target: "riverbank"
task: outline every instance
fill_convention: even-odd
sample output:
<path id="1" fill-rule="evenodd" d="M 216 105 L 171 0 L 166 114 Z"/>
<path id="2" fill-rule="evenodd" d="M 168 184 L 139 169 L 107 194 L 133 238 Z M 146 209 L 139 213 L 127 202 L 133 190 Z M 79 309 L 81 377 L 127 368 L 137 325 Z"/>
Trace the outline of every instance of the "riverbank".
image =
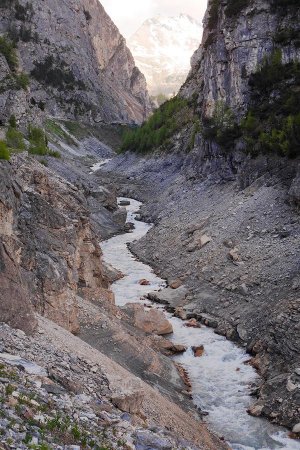
<path id="1" fill-rule="evenodd" d="M 266 173 L 262 160 L 255 176 L 253 168 L 223 180 L 216 178 L 221 171 L 210 173 L 212 161 L 205 177 L 193 172 L 195 155 L 172 154 L 141 158 L 134 155 L 124 155 L 114 159 L 99 172 L 98 177 L 113 180 L 118 184 L 120 194 L 137 198 L 145 202 L 142 211 L 142 217 L 156 224 L 146 236 L 130 248 L 144 262 L 151 265 L 160 277 L 167 280 L 182 279 L 189 290 L 186 309 L 196 315 L 210 314 L 219 333 L 245 346 L 253 357 L 253 363 L 263 378 L 255 413 L 292 429 L 299 422 L 298 409 L 299 405 L 298 398 L 299 383 L 297 371 L 300 365 L 298 347 L 300 336 L 299 324 L 300 312 L 299 291 L 300 286 L 298 261 L 300 228 L 298 211 L 289 202 L 289 189 L 292 178 L 288 178 L 288 170 L 281 171 L 273 161 Z M 203 236 L 208 239 L 204 246 L 200 241 Z"/>
<path id="2" fill-rule="evenodd" d="M 245 351 L 217 335 L 211 329 L 196 323 L 193 327 L 185 326 L 191 323 L 175 317 L 171 314 L 167 314 L 167 318 L 172 326 L 173 330 L 171 339 L 175 345 L 188 349 L 175 359 L 185 370 L 191 383 L 191 389 L 194 403 L 203 411 L 209 411 L 207 419 L 209 423 L 218 434 L 224 436 L 232 449 L 239 449 L 243 448 L 252 449 L 300 449 L 300 443 L 288 438 L 287 432 L 273 426 L 265 420 L 249 416 L 246 411 L 254 404 L 250 394 L 259 381 L 254 369 L 248 364 L 249 358 Z M 126 309 L 128 301 L 138 304 L 138 309 L 141 304 L 141 299 L 145 304 L 145 309 L 151 312 L 153 307 L 160 310 L 163 306 L 158 304 L 154 304 L 142 298 L 161 284 L 163 288 L 164 281 L 153 274 L 151 267 L 134 260 L 128 248 L 129 243 L 149 232 L 151 226 L 141 221 L 136 219 L 140 205 L 137 201 L 130 199 L 119 199 L 129 203 L 127 221 L 134 225 L 134 230 L 130 236 L 118 236 L 110 239 L 102 244 L 104 260 L 111 264 L 123 273 L 124 277 L 114 283 L 112 287 L 115 295 L 116 304 Z M 194 348 L 202 348 L 201 355 L 197 357 Z M 142 293 L 139 282 L 141 279 L 145 280 Z M 129 300 L 125 297 L 128 290 L 131 294 Z"/>

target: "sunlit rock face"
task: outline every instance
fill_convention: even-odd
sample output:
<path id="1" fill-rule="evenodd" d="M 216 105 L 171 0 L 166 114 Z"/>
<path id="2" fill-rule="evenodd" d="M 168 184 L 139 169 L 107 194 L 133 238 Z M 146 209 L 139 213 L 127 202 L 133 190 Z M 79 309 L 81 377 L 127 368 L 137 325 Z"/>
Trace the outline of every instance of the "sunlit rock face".
<path id="1" fill-rule="evenodd" d="M 131 53 L 126 44 L 125 40 L 98 0 L 67 0 L 63 2 L 56 0 L 47 0 L 42 3 L 37 0 L 26 1 L 22 0 L 18 3 L 14 0 L 0 5 L 0 34 L 8 34 L 9 38 L 17 40 L 18 66 L 17 70 L 26 72 L 30 77 L 29 87 L 26 91 L 13 89 L 9 85 L 1 94 L 2 122 L 12 111 L 20 120 L 29 114 L 34 118 L 44 112 L 56 116 L 83 119 L 95 123 L 103 122 L 134 123 L 141 123 L 151 111 L 151 104 L 147 91 L 145 78 L 137 68 Z"/>
<path id="2" fill-rule="evenodd" d="M 190 68 L 190 60 L 191 56 L 200 43 L 202 34 L 202 26 L 200 22 L 186 15 L 181 15 L 173 17 L 168 17 L 158 16 L 146 21 L 129 40 L 128 44 L 135 58 L 137 64 L 146 77 L 149 91 L 151 95 L 155 96 L 162 94 L 169 96 L 177 92 L 185 80 Z"/>

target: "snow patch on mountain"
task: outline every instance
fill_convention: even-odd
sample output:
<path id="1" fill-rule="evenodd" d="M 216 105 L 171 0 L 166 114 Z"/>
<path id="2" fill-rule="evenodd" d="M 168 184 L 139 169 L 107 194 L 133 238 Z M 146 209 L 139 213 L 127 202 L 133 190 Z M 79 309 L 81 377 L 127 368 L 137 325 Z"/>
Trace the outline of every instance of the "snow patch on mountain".
<path id="1" fill-rule="evenodd" d="M 190 59 L 195 50 L 198 48 L 202 37 L 202 24 L 186 14 L 180 14 L 179 16 L 171 17 L 158 16 L 147 20 L 128 41 L 128 45 L 132 52 L 137 65 L 146 77 L 149 91 L 152 96 L 156 96 L 162 94 L 170 96 L 177 92 L 185 80 L 190 69 Z"/>

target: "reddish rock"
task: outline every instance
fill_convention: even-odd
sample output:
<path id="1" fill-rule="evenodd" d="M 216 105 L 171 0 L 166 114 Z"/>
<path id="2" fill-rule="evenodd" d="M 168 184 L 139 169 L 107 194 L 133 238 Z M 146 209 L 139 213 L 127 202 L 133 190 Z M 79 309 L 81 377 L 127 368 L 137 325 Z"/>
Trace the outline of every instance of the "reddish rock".
<path id="1" fill-rule="evenodd" d="M 171 282 L 170 281 L 169 287 L 173 289 L 178 289 L 181 285 L 182 287 L 182 281 L 180 279 L 176 279 L 178 280 L 175 280 Z"/>
<path id="2" fill-rule="evenodd" d="M 141 279 L 139 282 L 140 285 L 145 286 L 151 285 L 150 284 L 150 282 L 149 281 L 145 279 Z"/>
<path id="3" fill-rule="evenodd" d="M 199 357 L 203 356 L 205 350 L 203 345 L 198 346 L 192 347 L 193 352 L 195 357 Z"/>
<path id="4" fill-rule="evenodd" d="M 125 309 L 132 317 L 134 326 L 138 328 L 146 333 L 153 333 L 159 335 L 163 335 L 172 334 L 173 330 L 172 324 L 168 321 L 162 311 L 158 311 L 157 309 L 145 310 L 142 305 L 134 304 L 128 304 Z"/>
<path id="5" fill-rule="evenodd" d="M 193 319 L 195 318 L 191 319 L 183 325 L 187 326 L 185 327 L 196 328 L 201 328 L 201 324 L 195 319 Z"/>

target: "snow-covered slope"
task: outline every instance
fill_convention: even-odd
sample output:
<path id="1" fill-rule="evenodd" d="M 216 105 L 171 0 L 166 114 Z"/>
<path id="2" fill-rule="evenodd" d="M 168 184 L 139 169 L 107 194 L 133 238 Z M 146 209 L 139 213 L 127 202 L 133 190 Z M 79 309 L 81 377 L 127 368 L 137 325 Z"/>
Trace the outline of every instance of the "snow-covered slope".
<path id="1" fill-rule="evenodd" d="M 190 68 L 190 59 L 193 53 L 199 46 L 202 35 L 202 25 L 190 16 L 182 14 L 174 17 L 168 17 L 158 16 L 151 19 L 147 20 L 129 40 L 128 45 L 134 56 L 137 65 L 146 77 L 150 94 L 154 96 L 160 94 L 171 95 L 178 90 L 185 80 Z"/>

